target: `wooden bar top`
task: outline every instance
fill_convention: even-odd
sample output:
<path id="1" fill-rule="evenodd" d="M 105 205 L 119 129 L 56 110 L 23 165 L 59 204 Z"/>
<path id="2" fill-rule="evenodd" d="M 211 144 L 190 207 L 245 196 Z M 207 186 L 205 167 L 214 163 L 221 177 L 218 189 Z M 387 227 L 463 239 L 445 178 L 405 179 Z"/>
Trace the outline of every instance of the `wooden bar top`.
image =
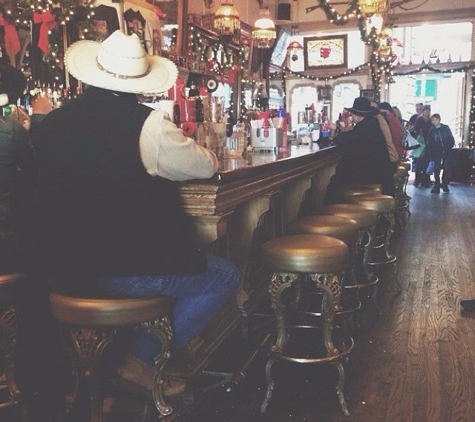
<path id="1" fill-rule="evenodd" d="M 186 212 L 191 215 L 217 215 L 233 208 L 238 204 L 258 195 L 268 192 L 283 184 L 313 173 L 319 168 L 333 165 L 341 158 L 341 150 L 333 146 L 318 150 L 306 149 L 297 146 L 293 146 L 286 151 L 280 151 L 276 154 L 272 152 L 254 152 L 245 154 L 242 158 L 229 158 L 220 160 L 218 172 L 210 179 L 183 182 L 180 188 Z"/>
<path id="2" fill-rule="evenodd" d="M 268 275 L 259 257 L 259 245 L 267 239 L 284 233 L 287 222 L 295 218 L 310 204 L 315 207 L 322 203 L 329 181 L 342 154 L 341 147 L 332 147 L 316 150 L 292 146 L 288 150 L 277 153 L 267 152 L 250 152 L 239 158 L 220 159 L 218 172 L 210 179 L 180 182 L 180 192 L 185 210 L 191 217 L 200 245 L 203 249 L 227 258 L 237 266 L 241 273 L 241 281 L 234 297 L 230 298 L 214 316 L 202 332 L 187 344 L 186 357 L 170 366 L 169 372 L 179 377 L 192 378 L 206 366 L 217 348 L 241 322 L 246 326 L 249 316 L 260 307 L 260 298 L 265 297 L 268 287 Z"/>

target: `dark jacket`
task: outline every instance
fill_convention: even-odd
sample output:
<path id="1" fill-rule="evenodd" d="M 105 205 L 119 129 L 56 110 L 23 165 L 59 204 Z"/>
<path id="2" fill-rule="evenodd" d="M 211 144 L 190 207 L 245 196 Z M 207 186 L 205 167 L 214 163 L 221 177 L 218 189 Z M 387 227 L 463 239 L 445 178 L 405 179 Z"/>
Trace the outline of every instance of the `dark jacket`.
<path id="1" fill-rule="evenodd" d="M 190 222 L 183 211 L 177 184 L 163 178 L 150 176 L 143 166 L 139 151 L 139 138 L 142 126 L 152 109 L 138 104 L 135 96 L 91 88 L 82 96 L 65 104 L 62 108 L 52 111 L 45 119 L 36 139 L 39 158 L 41 211 L 39 220 L 40 268 L 49 275 L 66 276 L 121 276 L 175 274 L 192 274 L 204 271 L 206 267 L 205 255 L 196 248 Z"/>
<path id="2" fill-rule="evenodd" d="M 452 157 L 451 156 L 451 151 L 455 144 L 455 141 L 451 131 L 448 125 L 442 124 L 438 129 L 434 126 L 429 130 L 427 138 L 426 152 L 426 156 L 428 160 L 440 160 Z"/>
<path id="3" fill-rule="evenodd" d="M 423 134 L 424 140 L 427 140 L 428 133 L 432 126 L 432 123 L 430 119 L 427 120 L 426 121 L 422 115 L 417 118 L 413 128 L 412 132 L 411 132 L 416 139 L 419 134 Z"/>
<path id="4" fill-rule="evenodd" d="M 368 116 L 356 125 L 352 130 L 340 133 L 338 137 L 334 139 L 334 143 L 343 147 L 344 151 L 342 159 L 337 165 L 335 174 L 332 178 L 329 186 L 327 190 L 326 202 L 333 202 L 337 195 L 337 191 L 350 184 L 370 184 L 377 183 L 382 185 L 383 189 L 383 193 L 391 194 L 393 190 L 393 182 L 388 151 L 385 139 L 380 127 L 378 120 L 374 117 Z"/>

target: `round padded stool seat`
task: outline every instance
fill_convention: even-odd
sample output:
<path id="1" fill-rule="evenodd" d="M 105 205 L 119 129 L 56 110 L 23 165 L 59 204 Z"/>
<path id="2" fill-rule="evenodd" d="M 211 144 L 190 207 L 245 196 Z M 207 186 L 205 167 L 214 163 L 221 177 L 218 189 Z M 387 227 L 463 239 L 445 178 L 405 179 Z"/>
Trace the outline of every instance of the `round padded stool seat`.
<path id="1" fill-rule="evenodd" d="M 377 196 L 369 195 L 361 195 L 347 198 L 348 202 L 354 203 L 362 205 L 379 213 L 393 213 L 396 208 L 396 201 L 394 197 L 387 195 L 381 195 Z"/>
<path id="2" fill-rule="evenodd" d="M 341 217 L 349 218 L 355 220 L 360 228 L 370 227 L 375 225 L 378 220 L 378 213 L 362 205 L 353 204 L 347 203 L 343 203 L 339 204 L 333 204 L 325 206 L 321 211 L 321 214 L 330 215 L 335 215 Z"/>
<path id="3" fill-rule="evenodd" d="M 407 177 L 408 173 L 408 172 L 405 167 L 400 166 L 399 165 L 397 169 L 394 177 L 403 178 Z"/>
<path id="4" fill-rule="evenodd" d="M 289 224 L 289 232 L 293 234 L 319 234 L 333 237 L 343 241 L 348 245 L 353 244 L 357 239 L 359 227 L 356 221 L 352 219 L 330 215 L 311 215 L 298 218 Z"/>
<path id="5" fill-rule="evenodd" d="M 302 273 L 325 273 L 340 272 L 348 266 L 349 262 L 349 250 L 347 245 L 343 241 L 329 236 L 313 234 L 298 234 L 275 238 L 265 242 L 262 246 L 263 257 L 273 271 L 278 271 Z"/>
<path id="6" fill-rule="evenodd" d="M 119 326 L 139 324 L 145 321 L 151 321 L 166 315 L 171 312 L 176 300 L 168 296 L 158 296 L 150 298 L 109 298 L 103 299 L 87 298 L 67 295 L 56 292 L 51 292 L 50 297 L 51 311 L 52 315 L 57 321 L 68 324 L 82 326 Z"/>
<path id="7" fill-rule="evenodd" d="M 6 274 L 0 275 L 0 302 L 6 302 L 10 303 L 15 295 L 17 291 L 18 287 L 18 283 L 23 279 L 24 275 L 21 273 L 12 273 L 10 274 Z"/>
<path id="8" fill-rule="evenodd" d="M 347 199 L 346 198 L 355 196 L 364 195 L 380 195 L 382 194 L 380 190 L 373 190 L 355 187 L 347 187 L 341 191 L 339 196 L 343 201 Z"/>
<path id="9" fill-rule="evenodd" d="M 400 166 L 405 168 L 408 173 L 411 169 L 411 163 L 407 162 L 400 162 L 399 165 Z"/>
<path id="10" fill-rule="evenodd" d="M 358 184 L 354 183 L 356 184 L 349 184 L 345 187 L 352 188 L 362 189 L 382 192 L 382 188 L 380 184 Z"/>
<path id="11" fill-rule="evenodd" d="M 29 419 L 29 412 L 27 407 L 24 393 L 21 384 L 17 378 L 18 370 L 21 366 L 21 362 L 18 358 L 18 323 L 19 319 L 17 311 L 18 297 L 26 277 L 24 273 L 11 273 L 0 275 L 0 361 L 1 363 L 0 374 L 3 374 L 0 391 L 0 420 L 13 420 L 21 422 L 27 422 Z M 3 410 L 8 407 L 13 408 L 13 412 L 4 414 Z"/>

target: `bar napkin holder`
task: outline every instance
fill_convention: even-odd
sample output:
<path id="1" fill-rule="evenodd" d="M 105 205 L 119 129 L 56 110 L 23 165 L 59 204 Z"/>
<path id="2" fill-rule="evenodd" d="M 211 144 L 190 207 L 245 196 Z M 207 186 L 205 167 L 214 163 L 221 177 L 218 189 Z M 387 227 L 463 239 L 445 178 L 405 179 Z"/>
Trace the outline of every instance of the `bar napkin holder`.
<path id="1" fill-rule="evenodd" d="M 251 148 L 268 149 L 276 149 L 282 146 L 283 136 L 283 132 L 282 128 L 268 127 L 270 128 L 251 128 Z"/>

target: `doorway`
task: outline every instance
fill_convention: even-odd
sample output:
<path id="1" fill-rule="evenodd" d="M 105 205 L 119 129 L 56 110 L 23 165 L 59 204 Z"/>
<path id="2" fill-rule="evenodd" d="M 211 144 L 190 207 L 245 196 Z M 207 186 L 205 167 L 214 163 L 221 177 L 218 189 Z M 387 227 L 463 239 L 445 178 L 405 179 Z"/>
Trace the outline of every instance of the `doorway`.
<path id="1" fill-rule="evenodd" d="M 397 106 L 401 111 L 404 120 L 408 120 L 415 112 L 415 103 L 431 104 L 431 113 L 440 113 L 442 122 L 450 127 L 455 139 L 455 147 L 462 147 L 463 131 L 463 125 L 465 94 L 466 74 L 462 72 L 445 73 L 422 72 L 417 74 L 400 76 L 393 76 L 394 83 L 390 84 L 389 97 L 389 101 L 392 106 Z"/>

